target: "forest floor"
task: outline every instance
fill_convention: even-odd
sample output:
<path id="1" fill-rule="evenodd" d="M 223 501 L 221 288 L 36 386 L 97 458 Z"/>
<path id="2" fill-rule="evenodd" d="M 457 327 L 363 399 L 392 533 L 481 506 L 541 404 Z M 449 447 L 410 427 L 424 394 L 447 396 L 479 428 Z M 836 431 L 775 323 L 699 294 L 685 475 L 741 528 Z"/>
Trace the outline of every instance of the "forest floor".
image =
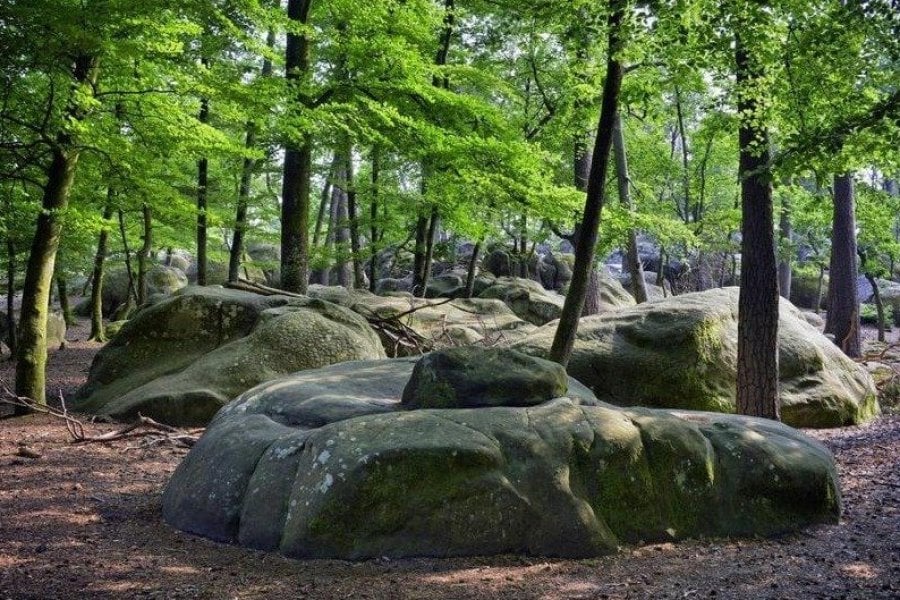
<path id="1" fill-rule="evenodd" d="M 161 489 L 187 450 L 171 445 L 143 448 L 137 439 L 74 445 L 61 421 L 42 414 L 0 421 L 0 599 L 130 598 L 225 598 L 514 599 L 637 598 L 896 598 L 900 596 L 900 419 L 895 410 L 867 426 L 807 432 L 835 452 L 842 483 L 844 514 L 839 525 L 816 527 L 778 539 L 707 539 L 621 548 L 620 554 L 591 560 L 563 560 L 513 556 L 455 559 L 375 560 L 357 563 L 342 561 L 300 561 L 215 543 L 175 531 L 162 522 L 160 512 Z M 50 356 L 48 388 L 69 395 L 84 381 L 90 361 L 100 345 L 83 341 L 88 335 L 83 322 L 70 331 L 68 348 Z M 12 366 L 6 360 L 0 366 L 0 381 L 11 382 Z M 94 434 L 115 430 L 120 426 L 96 423 L 88 428 Z M 18 457 L 22 443 L 40 458 Z"/>

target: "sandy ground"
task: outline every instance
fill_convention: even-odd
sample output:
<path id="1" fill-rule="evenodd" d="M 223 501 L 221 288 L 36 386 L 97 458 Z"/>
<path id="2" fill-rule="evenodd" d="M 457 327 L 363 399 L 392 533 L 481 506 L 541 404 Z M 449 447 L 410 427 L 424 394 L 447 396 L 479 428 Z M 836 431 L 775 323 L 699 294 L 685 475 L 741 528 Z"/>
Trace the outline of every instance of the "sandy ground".
<path id="1" fill-rule="evenodd" d="M 842 483 L 845 512 L 840 525 L 816 527 L 781 539 L 711 539 L 622 548 L 620 554 L 591 560 L 555 560 L 517 556 L 452 559 L 379 560 L 357 563 L 338 561 L 299 561 L 219 544 L 174 531 L 160 520 L 160 494 L 165 482 L 187 451 L 170 445 L 143 448 L 139 439 L 73 446 L 60 422 L 45 415 L 0 421 L 0 600 L 11 598 L 361 598 L 380 599 L 499 598 L 522 599 L 615 598 L 899 598 L 900 589 L 900 416 L 889 415 L 863 427 L 806 432 L 828 445 L 836 455 Z M 84 323 L 70 331 L 70 347 L 51 356 L 48 387 L 70 394 L 84 378 L 97 344 L 87 343 Z M 41 458 L 17 457 L 20 444 L 25 444 Z M 94 434 L 115 429 L 115 425 L 95 424 L 88 429 Z M 0 380 L 10 381 L 11 365 L 0 364 Z"/>

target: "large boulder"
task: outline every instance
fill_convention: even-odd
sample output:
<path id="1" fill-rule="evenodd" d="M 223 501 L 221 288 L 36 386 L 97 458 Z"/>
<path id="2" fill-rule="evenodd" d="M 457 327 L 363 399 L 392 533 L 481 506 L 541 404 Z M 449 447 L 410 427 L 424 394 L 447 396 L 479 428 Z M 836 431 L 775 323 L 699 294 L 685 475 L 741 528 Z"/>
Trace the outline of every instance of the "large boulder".
<path id="1" fill-rule="evenodd" d="M 102 294 L 103 314 L 108 317 L 113 314 L 119 306 L 127 300 L 129 290 L 127 269 L 123 267 L 115 267 L 110 269 L 104 274 Z M 176 267 L 160 265 L 153 265 L 148 269 L 146 277 L 148 296 L 159 294 L 170 295 L 188 285 L 188 279 L 184 272 Z M 79 305 L 78 313 L 86 317 L 90 315 L 90 303 L 87 299 Z"/>
<path id="2" fill-rule="evenodd" d="M 87 382 L 79 391 L 76 409 L 125 419 L 140 413 L 171 424 L 204 425 L 222 405 L 248 388 L 288 373 L 350 360 L 384 357 L 384 353 L 377 336 L 362 318 L 343 307 L 321 300 L 280 296 L 265 297 L 240 291 L 214 288 L 188 288 L 185 292 L 146 308 L 125 324 L 117 335 L 94 359 Z"/>
<path id="3" fill-rule="evenodd" d="M 829 275 L 823 275 L 820 289 L 820 277 L 818 269 L 810 268 L 796 269 L 792 274 L 790 293 L 790 301 L 796 306 L 805 309 L 815 310 L 823 308 L 826 300 L 829 283 Z M 818 298 L 818 306 L 816 306 Z"/>
<path id="4" fill-rule="evenodd" d="M 46 335 L 46 346 L 49 351 L 64 348 L 66 344 L 67 325 L 62 314 L 54 311 L 50 311 L 47 318 Z M 0 311 L 0 342 L 9 346 L 9 332 L 7 326 L 7 313 Z"/>
<path id="5" fill-rule="evenodd" d="M 568 369 L 569 373 L 589 386 L 601 399 L 623 406 L 638 405 L 656 407 L 734 412 L 736 391 L 738 288 L 724 288 L 688 294 L 582 319 Z M 872 379 L 861 367 L 847 357 L 802 316 L 802 312 L 783 299 L 780 306 L 779 336 L 781 404 L 782 419 L 788 424 L 806 427 L 831 427 L 867 421 L 879 411 Z M 518 345 L 518 349 L 537 356 L 547 356 L 557 327 L 554 323 L 541 328 Z"/>
<path id="6" fill-rule="evenodd" d="M 493 284 L 478 294 L 478 298 L 499 299 L 506 304 L 522 319 L 536 325 L 542 325 L 560 317 L 565 298 L 558 293 L 544 289 L 540 284 L 532 280 L 515 277 L 499 277 Z"/>
<path id="7" fill-rule="evenodd" d="M 612 553 L 624 542 L 680 539 L 691 536 L 771 535 L 793 530 L 812 523 L 837 522 L 840 512 L 838 481 L 832 457 L 826 448 L 779 422 L 730 415 L 639 409 L 621 410 L 590 399 L 556 398 L 536 406 L 506 406 L 472 409 L 404 409 L 399 400 L 415 365 L 410 359 L 346 363 L 289 376 L 249 390 L 219 412 L 204 435 L 177 469 L 162 496 L 163 519 L 179 529 L 221 541 L 298 557 L 357 559 L 379 557 L 492 555 L 503 553 L 579 557 Z"/>

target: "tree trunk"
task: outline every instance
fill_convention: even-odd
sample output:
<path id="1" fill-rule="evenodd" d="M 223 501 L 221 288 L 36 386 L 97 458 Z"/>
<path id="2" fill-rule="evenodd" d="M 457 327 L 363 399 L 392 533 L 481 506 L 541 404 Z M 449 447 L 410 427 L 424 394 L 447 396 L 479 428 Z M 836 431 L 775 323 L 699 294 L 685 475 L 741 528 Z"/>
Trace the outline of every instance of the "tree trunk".
<path id="1" fill-rule="evenodd" d="M 437 229 L 440 218 L 437 205 L 433 205 L 431 211 L 426 237 L 426 241 L 425 254 L 422 268 L 421 283 L 415 295 L 425 298 L 427 285 L 431 275 L 435 241 L 437 233 Z"/>
<path id="2" fill-rule="evenodd" d="M 609 47 L 601 110 L 583 214 L 575 248 L 575 259 L 573 275 L 550 352 L 551 359 L 566 367 L 574 345 L 579 321 L 584 306 L 590 275 L 593 270 L 595 248 L 598 237 L 601 213 L 605 196 L 605 187 L 615 119 L 623 72 L 618 56 L 622 46 L 621 27 L 626 3 L 622 0 L 611 0 L 611 12 L 608 21 L 608 31 Z"/>
<path id="3" fill-rule="evenodd" d="M 203 286 L 207 285 L 207 267 L 208 263 L 207 252 L 207 237 L 208 181 L 208 160 L 205 156 L 198 159 L 197 200 L 197 217 L 196 238 L 197 250 L 196 255 L 197 285 Z M 208 123 L 209 117 L 209 104 L 208 99 L 202 98 L 198 119 L 200 123 Z M 206 67 L 208 63 L 205 59 L 200 62 Z"/>
<path id="4" fill-rule="evenodd" d="M 283 170 L 281 220 L 281 287 L 287 291 L 304 294 L 308 288 L 309 242 L 308 230 L 310 185 L 312 161 L 312 149 L 310 135 L 304 132 L 299 143 L 293 142 L 286 147 Z M 285 70 L 285 76 L 290 86 L 297 86 L 302 78 L 307 78 L 310 69 L 308 36 L 304 33 L 289 32 L 287 36 Z M 288 0 L 287 13 L 290 20 L 296 24 L 307 25 L 309 20 L 309 11 L 312 0 Z M 301 90 L 297 88 L 295 101 L 303 104 L 305 99 Z"/>
<path id="5" fill-rule="evenodd" d="M 349 210 L 350 170 L 350 158 L 346 148 L 342 148 L 339 152 L 340 156 L 333 186 L 332 202 L 335 206 L 334 215 L 335 219 L 334 223 L 335 231 L 334 240 L 337 259 L 335 266 L 337 270 L 337 284 L 349 288 L 353 288 L 353 272 L 351 260 L 348 260 L 351 247 L 350 214 Z"/>
<path id="6" fill-rule="evenodd" d="M 476 278 L 478 261 L 482 243 L 480 239 L 474 246 L 472 255 L 469 262 L 467 274 L 465 293 L 464 297 L 468 299 L 472 298 L 474 294 L 474 287 Z"/>
<path id="7" fill-rule="evenodd" d="M 786 197 L 782 199 L 782 204 L 780 212 L 779 229 L 781 240 L 781 259 L 778 265 L 778 272 L 779 288 L 781 296 L 790 300 L 792 277 L 792 257 L 793 251 L 791 239 L 792 234 L 791 209 L 789 200 Z"/>
<path id="8" fill-rule="evenodd" d="M 142 223 L 143 227 L 142 244 L 141 248 L 138 253 L 137 297 L 137 305 L 141 306 L 147 301 L 148 291 L 147 274 L 152 252 L 152 212 L 149 203 L 144 203 L 142 207 Z"/>
<path id="9" fill-rule="evenodd" d="M 376 146 L 372 148 L 371 165 L 371 195 L 372 193 L 370 208 L 370 269 L 369 291 L 373 293 L 376 291 L 378 244 L 379 240 L 378 233 L 378 190 L 380 174 L 380 149 Z"/>
<path id="10" fill-rule="evenodd" d="M 65 276 L 59 273 L 56 277 L 57 288 L 59 299 L 60 308 L 62 315 L 67 327 L 73 326 L 76 322 L 69 300 L 69 295 L 67 281 Z"/>
<path id="11" fill-rule="evenodd" d="M 693 215 L 690 192 L 689 150 L 687 144 L 680 90 L 676 84 L 675 91 L 675 99 L 678 129 L 678 134 L 681 142 L 682 166 L 682 187 L 684 198 L 683 219 L 685 223 L 689 223 Z"/>
<path id="12" fill-rule="evenodd" d="M 332 160 L 322 191 L 311 244 L 312 248 L 318 248 L 325 223 L 325 217 L 326 211 L 330 209 L 330 204 L 329 202 L 332 191 L 332 181 L 335 175 L 337 155 L 335 155 Z"/>
<path id="13" fill-rule="evenodd" d="M 420 213 L 416 222 L 413 270 L 412 292 L 414 296 L 424 296 L 424 284 L 425 272 L 424 270 L 429 219 L 426 215 Z M 423 184 L 423 194 L 424 192 L 424 182 Z"/>
<path id="14" fill-rule="evenodd" d="M 244 251 L 244 239 L 247 227 L 247 214 L 253 176 L 256 165 L 256 161 L 248 157 L 243 160 L 236 213 L 234 233 L 229 255 L 228 281 L 235 282 L 239 279 L 240 267 Z M 245 148 L 249 150 L 254 148 L 256 144 L 257 125 L 252 119 L 246 122 Z M 262 78 L 269 78 L 272 73 L 272 63 L 270 59 L 264 58 L 260 74 Z M 276 41 L 276 34 L 274 29 L 270 29 L 267 34 L 266 47 L 271 50 L 274 46 Z"/>
<path id="15" fill-rule="evenodd" d="M 613 150 L 615 157 L 619 200 L 630 212 L 634 212 L 634 203 L 630 195 L 627 156 L 620 114 L 616 113 L 613 136 Z M 627 269 L 630 275 L 630 285 L 632 293 L 639 304 L 647 301 L 648 297 L 642 264 L 639 256 L 637 244 L 637 234 L 635 229 L 631 228 L 627 233 L 625 260 Z"/>
<path id="16" fill-rule="evenodd" d="M 817 282 L 816 296 L 815 305 L 815 313 L 820 314 L 821 310 L 824 281 L 825 267 L 820 265 L 819 270 L 819 274 Z"/>
<path id="17" fill-rule="evenodd" d="M 877 314 L 878 342 L 885 342 L 885 332 L 886 328 L 884 306 L 875 276 L 866 270 L 865 277 L 872 287 L 873 291 L 873 296 Z"/>
<path id="18" fill-rule="evenodd" d="M 857 251 L 853 180 L 850 174 L 834 175 L 832 248 L 830 268 L 830 289 L 827 319 L 835 338 L 835 343 L 850 357 L 855 358 L 861 356 L 861 349 L 859 305 L 857 282 Z"/>
<path id="19" fill-rule="evenodd" d="M 75 175 L 80 149 L 67 129 L 57 134 L 51 153 L 51 160 L 46 172 L 46 180 L 42 200 L 42 210 L 38 215 L 26 270 L 19 327 L 15 384 L 16 395 L 32 398 L 37 404 L 45 404 L 45 370 L 47 357 L 46 334 L 50 289 L 62 228 L 62 214 L 67 206 Z M 75 60 L 74 81 L 77 85 L 88 84 L 92 87 L 96 82 L 99 70 L 99 60 L 94 56 L 78 56 Z M 79 122 L 86 116 L 74 100 L 69 103 L 66 113 L 71 122 Z"/>
<path id="20" fill-rule="evenodd" d="M 348 166 L 347 171 L 349 188 L 347 194 L 347 199 L 349 226 L 350 246 L 352 254 L 353 286 L 356 289 L 365 289 L 366 285 L 365 280 L 365 276 L 361 254 L 361 245 L 359 228 L 358 209 L 356 200 L 357 196 L 353 184 L 354 176 L 352 162 L 352 151 L 348 156 L 347 164 Z"/>
<path id="21" fill-rule="evenodd" d="M 16 250 L 15 243 L 10 230 L 8 228 L 6 241 L 7 257 L 7 281 L 6 326 L 7 338 L 5 341 L 10 351 L 10 360 L 15 360 L 17 353 L 17 326 L 14 309 L 15 305 L 15 278 L 17 269 L 16 260 Z"/>
<path id="22" fill-rule="evenodd" d="M 774 233 L 772 191 L 768 169 L 769 143 L 767 127 L 748 116 L 741 120 L 739 128 L 739 168 L 741 187 L 742 221 L 742 257 L 738 325 L 737 408 L 738 414 L 780 419 L 778 388 L 778 319 L 779 304 L 776 253 Z M 755 96 L 762 74 L 737 34 L 735 51 L 739 115 L 756 115 L 759 107 Z"/>
<path id="23" fill-rule="evenodd" d="M 102 294 L 105 266 L 105 261 L 108 250 L 109 224 L 113 216 L 113 202 L 114 192 L 112 188 L 108 186 L 106 202 L 103 211 L 103 224 L 99 233 L 96 253 L 94 259 L 90 304 L 91 308 L 91 328 L 89 340 L 100 342 L 106 342 L 103 319 L 102 304 Z"/>

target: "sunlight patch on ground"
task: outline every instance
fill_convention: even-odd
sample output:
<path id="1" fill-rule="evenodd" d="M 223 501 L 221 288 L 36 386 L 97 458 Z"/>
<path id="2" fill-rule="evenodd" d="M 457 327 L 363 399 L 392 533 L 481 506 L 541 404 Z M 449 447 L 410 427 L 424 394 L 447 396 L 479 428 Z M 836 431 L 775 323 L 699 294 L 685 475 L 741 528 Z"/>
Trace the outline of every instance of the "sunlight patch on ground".
<path id="1" fill-rule="evenodd" d="M 880 576 L 879 570 L 869 564 L 861 562 L 856 562 L 840 566 L 840 570 L 847 576 L 860 579 L 874 579 Z"/>

